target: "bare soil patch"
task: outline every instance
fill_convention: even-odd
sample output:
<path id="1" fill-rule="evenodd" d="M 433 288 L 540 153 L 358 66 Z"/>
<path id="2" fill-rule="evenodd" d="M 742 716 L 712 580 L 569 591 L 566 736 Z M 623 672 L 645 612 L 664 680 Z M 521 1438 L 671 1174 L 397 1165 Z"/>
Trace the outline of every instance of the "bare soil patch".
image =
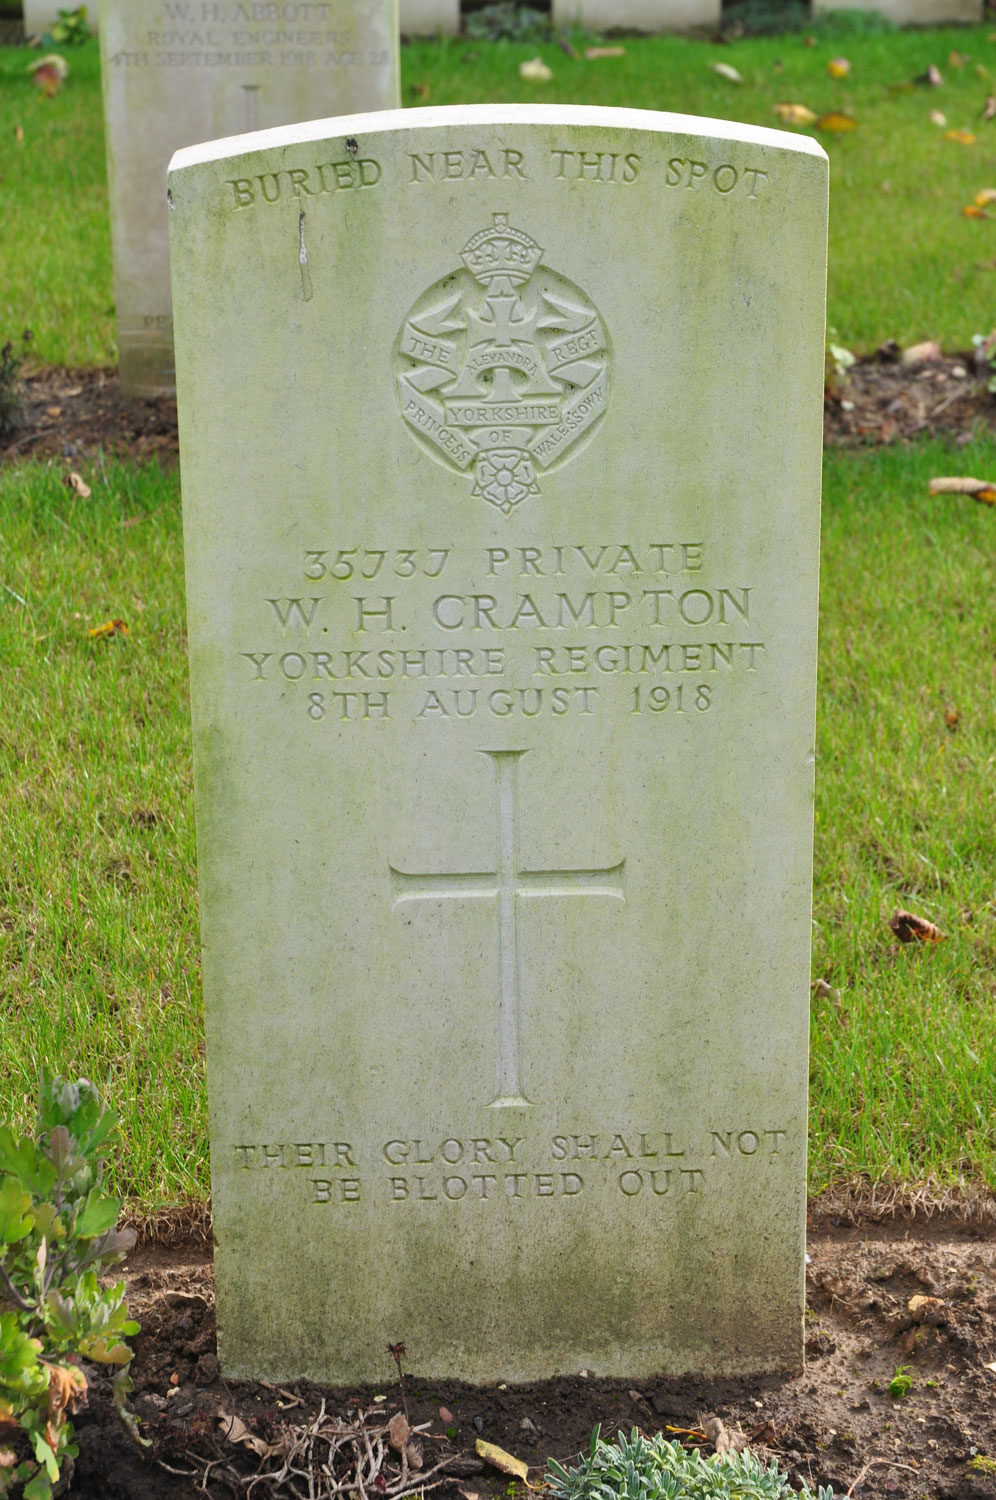
<path id="1" fill-rule="evenodd" d="M 869 446 L 909 441 L 921 435 L 947 434 L 961 444 L 978 435 L 996 433 L 996 396 L 989 393 L 971 355 L 938 358 L 907 366 L 899 361 L 897 351 L 886 350 L 853 366 L 843 377 L 829 380 L 825 402 L 825 442 L 830 446 Z M 154 458 L 171 464 L 178 452 L 176 400 L 166 398 L 150 400 L 124 395 L 116 371 L 51 367 L 36 371 L 24 380 L 24 423 L 10 442 L 0 444 L 0 464 L 25 456 L 65 460 L 68 467 L 95 460 L 102 453 L 141 462 Z"/>
<path id="2" fill-rule="evenodd" d="M 405 1377 L 410 1421 L 432 1423 L 424 1442 L 426 1468 L 446 1458 L 455 1466 L 438 1491 L 442 1497 L 491 1499 L 509 1493 L 509 1480 L 474 1457 L 478 1436 L 527 1461 L 531 1484 L 540 1480 L 549 1455 L 568 1461 L 585 1446 L 597 1422 L 605 1434 L 638 1426 L 648 1432 L 676 1428 L 688 1444 L 709 1414 L 747 1435 L 760 1458 L 775 1457 L 796 1482 L 832 1484 L 837 1493 L 914 1500 L 992 1500 L 996 1493 L 996 1371 L 986 1367 L 996 1361 L 996 1254 L 990 1227 L 970 1229 L 948 1217 L 923 1222 L 836 1227 L 828 1220 L 809 1234 L 805 1373 L 791 1379 L 617 1381 L 601 1379 L 595 1369 L 532 1385 L 476 1387 Z M 71 1494 L 98 1500 L 167 1500 L 200 1494 L 218 1497 L 244 1494 L 262 1459 L 246 1441 L 226 1438 L 222 1423 L 235 1414 L 258 1447 L 280 1447 L 290 1431 L 314 1421 L 324 1399 L 327 1421 L 355 1422 L 361 1410 L 381 1424 L 401 1406 L 397 1377 L 385 1344 L 383 1385 L 377 1390 L 324 1390 L 299 1384 L 282 1391 L 265 1385 L 226 1384 L 219 1376 L 215 1347 L 213 1281 L 208 1250 L 148 1247 L 135 1252 L 127 1269 L 130 1305 L 140 1322 L 131 1404 L 153 1446 L 144 1458 L 117 1422 L 98 1384 L 78 1422 L 80 1450 Z M 257 1483 L 256 1497 L 309 1493 Z M 910 1377 L 906 1395 L 889 1394 L 899 1367 Z M 398 1454 L 391 1454 L 387 1483 L 399 1474 Z M 375 1483 L 365 1500 L 386 1491 Z"/>

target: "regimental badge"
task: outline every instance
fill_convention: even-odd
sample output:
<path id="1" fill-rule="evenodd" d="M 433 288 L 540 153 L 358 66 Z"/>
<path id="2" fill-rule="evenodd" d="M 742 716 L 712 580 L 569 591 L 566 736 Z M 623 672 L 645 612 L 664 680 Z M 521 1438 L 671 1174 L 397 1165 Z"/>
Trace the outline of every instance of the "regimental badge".
<path id="1" fill-rule="evenodd" d="M 600 315 L 581 289 L 541 263 L 543 248 L 525 231 L 509 225 L 507 213 L 494 213 L 492 226 L 474 234 L 461 253 L 462 266 L 433 284 L 414 304 L 404 323 L 396 350 L 397 387 L 402 417 L 425 452 L 448 468 L 474 475 L 473 494 L 508 515 L 531 496 L 540 494 L 539 476 L 575 456 L 603 418 L 608 404 L 609 345 Z"/>

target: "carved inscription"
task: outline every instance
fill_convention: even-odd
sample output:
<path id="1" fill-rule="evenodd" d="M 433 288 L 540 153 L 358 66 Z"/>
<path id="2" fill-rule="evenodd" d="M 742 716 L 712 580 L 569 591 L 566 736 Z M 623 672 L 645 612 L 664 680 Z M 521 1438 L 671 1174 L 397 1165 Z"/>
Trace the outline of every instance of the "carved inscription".
<path id="1" fill-rule="evenodd" d="M 136 31 L 128 48 L 113 53 L 109 60 L 112 69 L 318 68 L 363 67 L 388 68 L 391 60 L 389 52 L 368 42 L 357 28 L 334 28 L 335 7 L 326 0 L 200 0 L 166 0 L 161 26 Z"/>
<path id="2" fill-rule="evenodd" d="M 764 614 L 751 584 L 714 577 L 704 542 L 679 540 L 648 543 L 568 543 L 489 547 L 464 554 L 447 545 L 406 549 L 355 545 L 305 549 L 286 593 L 268 593 L 260 603 L 259 632 L 239 653 L 239 671 L 247 686 L 298 684 L 300 710 L 310 721 L 358 724 L 401 715 L 417 720 L 572 718 L 606 713 L 655 719 L 708 716 L 735 684 L 749 684 L 766 665 L 769 650 L 757 628 Z M 472 592 L 460 581 L 471 576 L 485 583 Z"/>
<path id="3" fill-rule="evenodd" d="M 590 149 L 561 147 L 540 151 L 487 144 L 407 152 L 390 166 L 367 162 L 368 177 L 375 165 L 379 182 L 382 170 L 414 191 L 463 183 L 505 183 L 523 181 L 572 184 L 586 190 L 628 190 L 655 173 L 668 189 L 681 190 L 681 196 L 703 193 L 752 207 L 767 200 L 773 185 L 771 174 L 751 161 L 673 157 L 649 163 L 638 153 L 601 150 L 593 141 Z M 374 182 L 338 181 L 326 165 L 324 180 L 317 164 L 303 161 L 275 175 L 268 194 L 261 194 L 250 179 L 229 179 L 227 207 L 242 209 L 276 203 L 288 197 L 316 196 L 342 186 L 373 186 Z M 115 66 L 152 66 L 151 53 L 121 53 L 112 61 Z M 364 61 L 363 52 L 347 46 L 336 54 L 334 43 L 330 48 L 339 65 Z M 244 54 L 271 63 L 284 56 L 289 62 L 295 54 L 261 52 Z M 387 65 L 387 55 L 371 49 L 365 56 L 371 65 Z M 300 54 L 307 66 L 316 66 L 314 47 Z M 219 66 L 207 60 L 207 53 L 200 66 Z"/>
<path id="4" fill-rule="evenodd" d="M 553 1133 L 545 1137 L 506 1136 L 427 1138 L 394 1137 L 365 1158 L 352 1144 L 340 1141 L 242 1144 L 232 1148 L 238 1170 L 299 1178 L 307 1185 L 310 1204 L 345 1206 L 367 1200 L 408 1205 L 536 1199 L 566 1200 L 607 1193 L 617 1199 L 680 1200 L 691 1195 L 722 1190 L 726 1172 L 752 1169 L 781 1155 L 790 1132 L 757 1124 L 754 1129 L 708 1129 L 697 1141 L 674 1131 L 638 1130 Z"/>

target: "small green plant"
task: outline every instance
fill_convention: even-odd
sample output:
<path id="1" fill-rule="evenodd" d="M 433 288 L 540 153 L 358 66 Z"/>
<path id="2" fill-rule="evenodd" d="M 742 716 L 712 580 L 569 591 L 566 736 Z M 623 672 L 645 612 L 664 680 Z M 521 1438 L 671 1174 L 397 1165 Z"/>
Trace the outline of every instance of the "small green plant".
<path id="1" fill-rule="evenodd" d="M 978 1454 L 970 1460 L 967 1466 L 969 1471 L 996 1478 L 996 1459 L 982 1454 Z"/>
<path id="2" fill-rule="evenodd" d="M 121 1411 L 130 1384 L 127 1373 L 132 1354 L 124 1340 L 138 1332 L 138 1324 L 128 1320 L 123 1282 L 105 1289 L 98 1282 L 98 1272 L 120 1260 L 135 1241 L 134 1231 L 116 1229 L 121 1203 L 102 1191 L 103 1152 L 118 1118 L 104 1107 L 95 1088 L 86 1079 L 73 1083 L 42 1073 L 36 1136 L 17 1139 L 8 1127 L 0 1127 L 0 1498 L 19 1491 L 25 1500 L 48 1500 L 77 1452 L 70 1415 L 88 1390 L 82 1360 L 117 1368 L 113 1390 Z"/>
<path id="3" fill-rule="evenodd" d="M 889 1395 L 897 1400 L 902 1399 L 909 1394 L 914 1382 L 909 1366 L 899 1365 L 888 1385 Z"/>
<path id="4" fill-rule="evenodd" d="M 747 1450 L 704 1458 L 698 1450 L 689 1451 L 658 1433 L 647 1439 L 635 1428 L 628 1439 L 621 1432 L 611 1444 L 601 1439 L 598 1426 L 591 1437 L 589 1455 L 570 1471 L 552 1459 L 548 1459 L 550 1490 L 557 1500 L 721 1500 L 725 1495 L 737 1500 L 796 1500 L 796 1494 L 774 1460 L 767 1468 Z M 816 1500 L 833 1500 L 832 1488 L 820 1486 Z M 804 1487 L 799 1493 L 801 1500 L 813 1500 L 813 1493 Z"/>
<path id="5" fill-rule="evenodd" d="M 44 45 L 79 46 L 89 40 L 90 32 L 87 16 L 87 7 L 83 5 L 74 9 L 58 9 L 57 19 L 42 39 Z"/>
<path id="6" fill-rule="evenodd" d="M 467 17 L 465 25 L 465 36 L 475 40 L 528 42 L 549 41 L 552 34 L 548 16 L 528 6 L 520 6 L 513 0 L 498 0 Z"/>
<path id="7" fill-rule="evenodd" d="M 17 349 L 12 340 L 8 340 L 0 350 L 0 441 L 9 440 L 21 424 L 23 417 L 23 407 L 21 397 L 21 371 L 24 355 L 32 337 L 30 330 L 25 330 L 20 341 L 21 347 Z"/>

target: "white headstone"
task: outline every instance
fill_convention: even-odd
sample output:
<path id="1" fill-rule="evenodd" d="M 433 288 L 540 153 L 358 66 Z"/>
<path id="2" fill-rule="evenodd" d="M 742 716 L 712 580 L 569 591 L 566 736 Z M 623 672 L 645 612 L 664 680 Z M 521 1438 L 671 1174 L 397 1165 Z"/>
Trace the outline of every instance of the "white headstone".
<path id="1" fill-rule="evenodd" d="M 414 1372 L 472 1380 L 526 1380 L 584 1368 L 606 1375 L 794 1369 L 802 1357 L 812 800 L 827 163 L 814 141 L 765 129 L 635 110 L 500 106 L 410 111 L 323 122 L 179 152 L 170 179 L 221 1363 L 230 1376 L 346 1382 L 387 1378 L 386 1342 L 403 1338 Z"/>
<path id="2" fill-rule="evenodd" d="M 576 25 L 594 29 L 625 28 L 652 33 L 679 32 L 718 25 L 721 18 L 721 0 L 552 0 L 552 17 L 555 24 L 561 26 Z"/>
<path id="3" fill-rule="evenodd" d="M 981 22 L 983 15 L 983 0 L 857 0 L 813 0 L 813 12 L 817 15 L 830 10 L 845 9 L 877 10 L 899 25 L 937 25 Z"/>
<path id="4" fill-rule="evenodd" d="M 400 31 L 406 35 L 432 35 L 440 33 L 456 34 L 460 29 L 460 0 L 400 0 Z"/>
<path id="5" fill-rule="evenodd" d="M 40 36 L 49 30 L 56 23 L 60 9 L 74 10 L 78 8 L 72 0 L 23 0 L 23 17 L 25 33 L 29 36 Z M 87 21 L 91 31 L 96 32 L 97 28 L 96 0 L 89 0 L 86 6 L 87 14 Z"/>
<path id="6" fill-rule="evenodd" d="M 121 384 L 135 395 L 171 394 L 174 384 L 165 172 L 174 149 L 197 142 L 330 115 L 397 106 L 399 95 L 397 0 L 131 0 L 101 0 L 101 51 Z"/>

